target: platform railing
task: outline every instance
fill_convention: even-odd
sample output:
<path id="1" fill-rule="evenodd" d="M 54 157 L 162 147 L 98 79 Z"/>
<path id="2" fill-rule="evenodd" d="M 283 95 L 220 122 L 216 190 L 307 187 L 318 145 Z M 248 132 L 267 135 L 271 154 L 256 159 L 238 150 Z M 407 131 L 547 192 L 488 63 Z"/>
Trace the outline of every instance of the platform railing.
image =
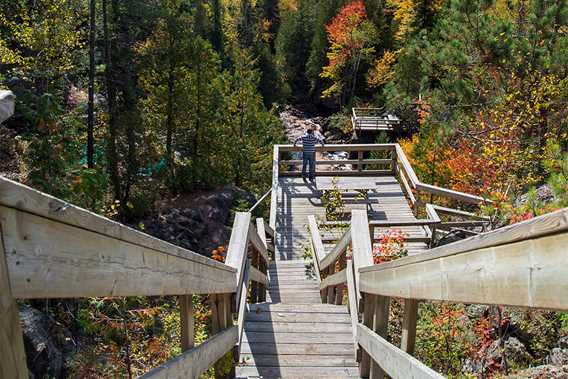
<path id="1" fill-rule="evenodd" d="M 418 177 L 400 145 L 396 144 L 339 144 L 335 145 L 316 146 L 316 152 L 320 154 L 316 163 L 316 176 L 331 176 L 335 177 L 356 176 L 392 176 L 396 177 L 407 200 L 415 215 L 420 218 L 417 223 L 422 223 L 428 234 L 428 242 L 433 246 L 437 240 L 438 235 L 444 236 L 453 231 L 458 231 L 467 236 L 488 230 L 491 219 L 481 213 L 481 206 L 492 204 L 491 200 L 483 197 L 424 183 Z M 275 221 L 278 184 L 278 177 L 296 177 L 301 175 L 301 161 L 297 159 L 288 159 L 289 153 L 299 153 L 303 150 L 301 146 L 286 145 L 276 145 L 274 151 L 271 220 Z M 330 153 L 339 151 L 347 152 L 352 155 L 356 155 L 358 159 L 336 160 L 328 160 L 320 158 L 323 153 Z M 352 165 L 346 169 L 344 165 Z M 377 154 L 383 158 L 376 158 Z"/>
<path id="2" fill-rule="evenodd" d="M 441 374 L 428 367 L 414 357 L 419 301 L 441 301 L 453 303 L 500 305 L 563 311 L 568 310 L 568 266 L 565 261 L 568 254 L 568 207 L 537 218 L 474 236 L 461 241 L 428 250 L 423 253 L 379 264 L 373 264 L 371 236 L 366 212 L 359 210 L 353 210 L 350 226 L 333 249 L 327 253 L 323 249 L 314 218 L 310 220 L 313 257 L 324 302 L 342 304 L 346 296 L 352 321 L 354 342 L 358 349 L 357 357 L 361 377 L 383 378 L 385 374 L 392 378 L 443 378 Z M 403 299 L 403 315 L 401 343 L 398 347 L 388 341 L 387 330 L 391 298 Z M 350 250 L 351 257 L 344 258 Z"/>
<path id="3" fill-rule="evenodd" d="M 181 325 L 181 340 L 182 354 L 145 374 L 144 378 L 197 378 L 228 352 L 238 348 L 243 324 L 244 306 L 247 301 L 258 302 L 265 300 L 268 283 L 269 242 L 264 221 L 257 218 L 255 226 L 251 221 L 251 214 L 243 212 L 236 214 L 225 263 L 219 262 L 161 240 L 43 193 L 4 178 L 0 178 L 0 378 L 28 378 L 28 373 L 21 326 L 16 299 L 151 296 L 174 295 L 179 297 Z M 208 295 L 212 313 L 210 338 L 198 346 L 194 346 L 194 321 L 192 309 L 193 294 Z"/>

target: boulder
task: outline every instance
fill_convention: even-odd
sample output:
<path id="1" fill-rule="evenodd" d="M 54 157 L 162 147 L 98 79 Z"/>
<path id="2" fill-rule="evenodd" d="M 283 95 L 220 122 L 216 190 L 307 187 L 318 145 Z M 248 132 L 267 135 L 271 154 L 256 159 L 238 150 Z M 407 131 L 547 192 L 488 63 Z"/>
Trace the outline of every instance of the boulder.
<path id="1" fill-rule="evenodd" d="M 550 353 L 548 357 L 548 359 L 549 363 L 555 365 L 559 366 L 568 365 L 568 349 L 564 348 L 553 348 Z"/>
<path id="2" fill-rule="evenodd" d="M 486 361 L 498 362 L 503 364 L 503 356 L 505 357 L 508 367 L 526 367 L 531 362 L 532 358 L 524 344 L 515 337 L 509 337 L 504 340 L 503 344 L 500 340 L 495 340 L 487 350 L 487 354 Z"/>
<path id="3" fill-rule="evenodd" d="M 0 90 L 0 124 L 6 120 L 14 114 L 15 108 L 15 98 L 14 94 L 10 91 L 4 90 Z"/>
<path id="4" fill-rule="evenodd" d="M 517 372 L 507 376 L 507 379 L 568 379 L 568 366 L 541 365 Z"/>
<path id="5" fill-rule="evenodd" d="M 33 376 L 39 378 L 49 377 L 50 378 L 64 378 L 65 361 L 67 356 L 74 351 L 74 345 L 72 341 L 71 334 L 67 329 L 60 325 L 50 316 L 34 308 L 27 306 L 21 306 L 19 311 L 22 324 L 28 369 Z"/>

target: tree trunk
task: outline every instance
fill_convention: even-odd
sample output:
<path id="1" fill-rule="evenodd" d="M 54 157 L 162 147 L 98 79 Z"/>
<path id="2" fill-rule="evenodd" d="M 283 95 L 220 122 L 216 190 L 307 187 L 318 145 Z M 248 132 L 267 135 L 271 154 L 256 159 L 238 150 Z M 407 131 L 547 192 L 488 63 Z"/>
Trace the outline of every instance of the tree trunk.
<path id="1" fill-rule="evenodd" d="M 108 134 L 107 149 L 108 169 L 113 188 L 114 198 L 117 200 L 121 198 L 121 186 L 118 168 L 118 156 L 116 144 L 117 144 L 118 132 L 116 124 L 115 110 L 116 96 L 116 91 L 112 77 L 112 70 L 111 47 L 108 22 L 107 0 L 102 0 L 103 23 L 105 52 L 105 66 L 106 64 L 105 76 L 108 111 L 109 116 L 108 125 Z"/>
<path id="2" fill-rule="evenodd" d="M 96 0 L 90 0 L 90 20 L 89 43 L 89 74 L 88 97 L 88 112 L 87 135 L 87 162 L 88 168 L 94 168 L 94 96 L 95 74 L 95 62 L 96 16 Z"/>

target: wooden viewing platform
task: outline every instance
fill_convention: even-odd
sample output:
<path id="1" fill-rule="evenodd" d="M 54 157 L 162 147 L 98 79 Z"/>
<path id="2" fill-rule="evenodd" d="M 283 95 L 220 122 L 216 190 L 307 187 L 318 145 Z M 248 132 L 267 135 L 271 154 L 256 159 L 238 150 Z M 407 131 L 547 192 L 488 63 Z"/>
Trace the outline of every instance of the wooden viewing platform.
<path id="1" fill-rule="evenodd" d="M 272 189 L 263 199 L 270 199 L 269 222 L 245 212 L 237 212 L 224 264 L 157 239 L 7 179 L 0 178 L 0 378 L 27 378 L 28 374 L 16 299 L 117 296 L 179 295 L 182 354 L 145 374 L 144 378 L 196 378 L 230 351 L 235 359 L 234 372 L 229 376 L 264 378 L 353 377 L 438 378 L 442 376 L 413 357 L 419 301 L 440 301 L 505 305 L 568 311 L 568 208 L 498 230 L 488 231 L 488 219 L 475 212 L 486 199 L 421 182 L 398 144 L 332 145 L 317 148 L 318 152 L 347 151 L 358 159 L 336 162 L 320 160 L 314 185 L 300 178 L 299 161 L 289 158 L 301 148 L 281 144 L 274 147 Z M 391 227 L 405 231 L 408 243 L 409 256 L 387 263 L 373 265 L 372 246 Z M 195 347 L 191 294 L 208 294 L 212 313 L 210 338 Z M 390 298 L 404 298 L 401 344 L 395 347 L 387 338 Z M 321 195 L 328 190 L 341 190 L 344 206 L 341 220 L 328 220 Z M 433 247 L 438 240 L 456 232 L 472 237 L 443 246 Z"/>
<path id="2" fill-rule="evenodd" d="M 353 135 L 355 139 L 361 136 L 362 132 L 369 132 L 392 131 L 394 127 L 400 124 L 400 119 L 392 114 L 385 113 L 383 109 L 379 108 L 352 108 L 352 115 L 351 119 L 353 130 Z"/>

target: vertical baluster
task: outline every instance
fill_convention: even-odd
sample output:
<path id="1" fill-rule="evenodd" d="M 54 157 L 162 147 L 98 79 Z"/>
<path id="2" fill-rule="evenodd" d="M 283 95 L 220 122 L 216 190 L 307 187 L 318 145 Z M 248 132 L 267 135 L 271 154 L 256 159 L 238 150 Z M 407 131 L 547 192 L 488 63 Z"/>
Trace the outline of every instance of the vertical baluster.
<path id="1" fill-rule="evenodd" d="M 371 329 L 373 329 L 375 307 L 376 305 L 376 297 L 375 295 L 364 293 L 366 294 L 362 294 L 363 298 L 363 324 Z M 371 364 L 371 359 L 368 353 L 364 351 L 364 349 L 360 348 L 361 352 L 361 357 L 359 365 L 359 372 L 361 377 L 365 378 L 369 377 Z"/>
<path id="2" fill-rule="evenodd" d="M 194 347 L 194 327 L 193 304 L 193 295 L 189 294 L 190 295 L 183 295 L 178 298 L 180 309 L 181 333 L 181 345 L 182 351 L 186 351 Z"/>
<path id="3" fill-rule="evenodd" d="M 358 172 L 362 172 L 363 170 L 363 151 L 359 151 L 358 154 L 358 168 L 357 166 Z"/>
<path id="4" fill-rule="evenodd" d="M 414 351 L 416 335 L 416 329 L 418 309 L 418 300 L 412 299 L 404 299 L 404 313 L 402 327 L 401 349 L 408 353 L 408 354 L 413 355 Z"/>
<path id="5" fill-rule="evenodd" d="M 335 290 L 334 286 L 329 286 L 327 289 L 327 303 L 332 304 L 334 304 L 335 296 Z M 329 268 L 328 272 L 328 276 L 330 276 L 334 274 L 335 272 L 335 264 L 332 264 Z"/>
<path id="6" fill-rule="evenodd" d="M 374 327 L 373 329 L 377 334 L 387 340 L 388 326 L 389 314 L 390 302 L 390 298 L 388 297 L 377 295 L 376 298 L 376 305 L 374 319 Z M 379 365 L 373 360 L 371 367 L 370 379 L 384 379 L 385 373 Z"/>
<path id="7" fill-rule="evenodd" d="M 2 230 L 0 224 L 0 313 L 2 316 L 0 318 L 0 378 L 28 379 L 28 372 L 23 337 L 18 308 L 16 301 L 12 296 L 9 280 L 5 254 L 2 238 Z"/>
<path id="8" fill-rule="evenodd" d="M 342 305 L 343 303 L 344 284 L 340 284 L 336 286 L 335 291 L 335 299 L 334 304 L 337 305 Z"/>
<path id="9" fill-rule="evenodd" d="M 257 303 L 259 298 L 259 283 L 252 280 L 251 285 L 251 303 Z M 259 268 L 259 253 L 253 247 L 252 252 L 252 264 L 255 268 Z"/>

